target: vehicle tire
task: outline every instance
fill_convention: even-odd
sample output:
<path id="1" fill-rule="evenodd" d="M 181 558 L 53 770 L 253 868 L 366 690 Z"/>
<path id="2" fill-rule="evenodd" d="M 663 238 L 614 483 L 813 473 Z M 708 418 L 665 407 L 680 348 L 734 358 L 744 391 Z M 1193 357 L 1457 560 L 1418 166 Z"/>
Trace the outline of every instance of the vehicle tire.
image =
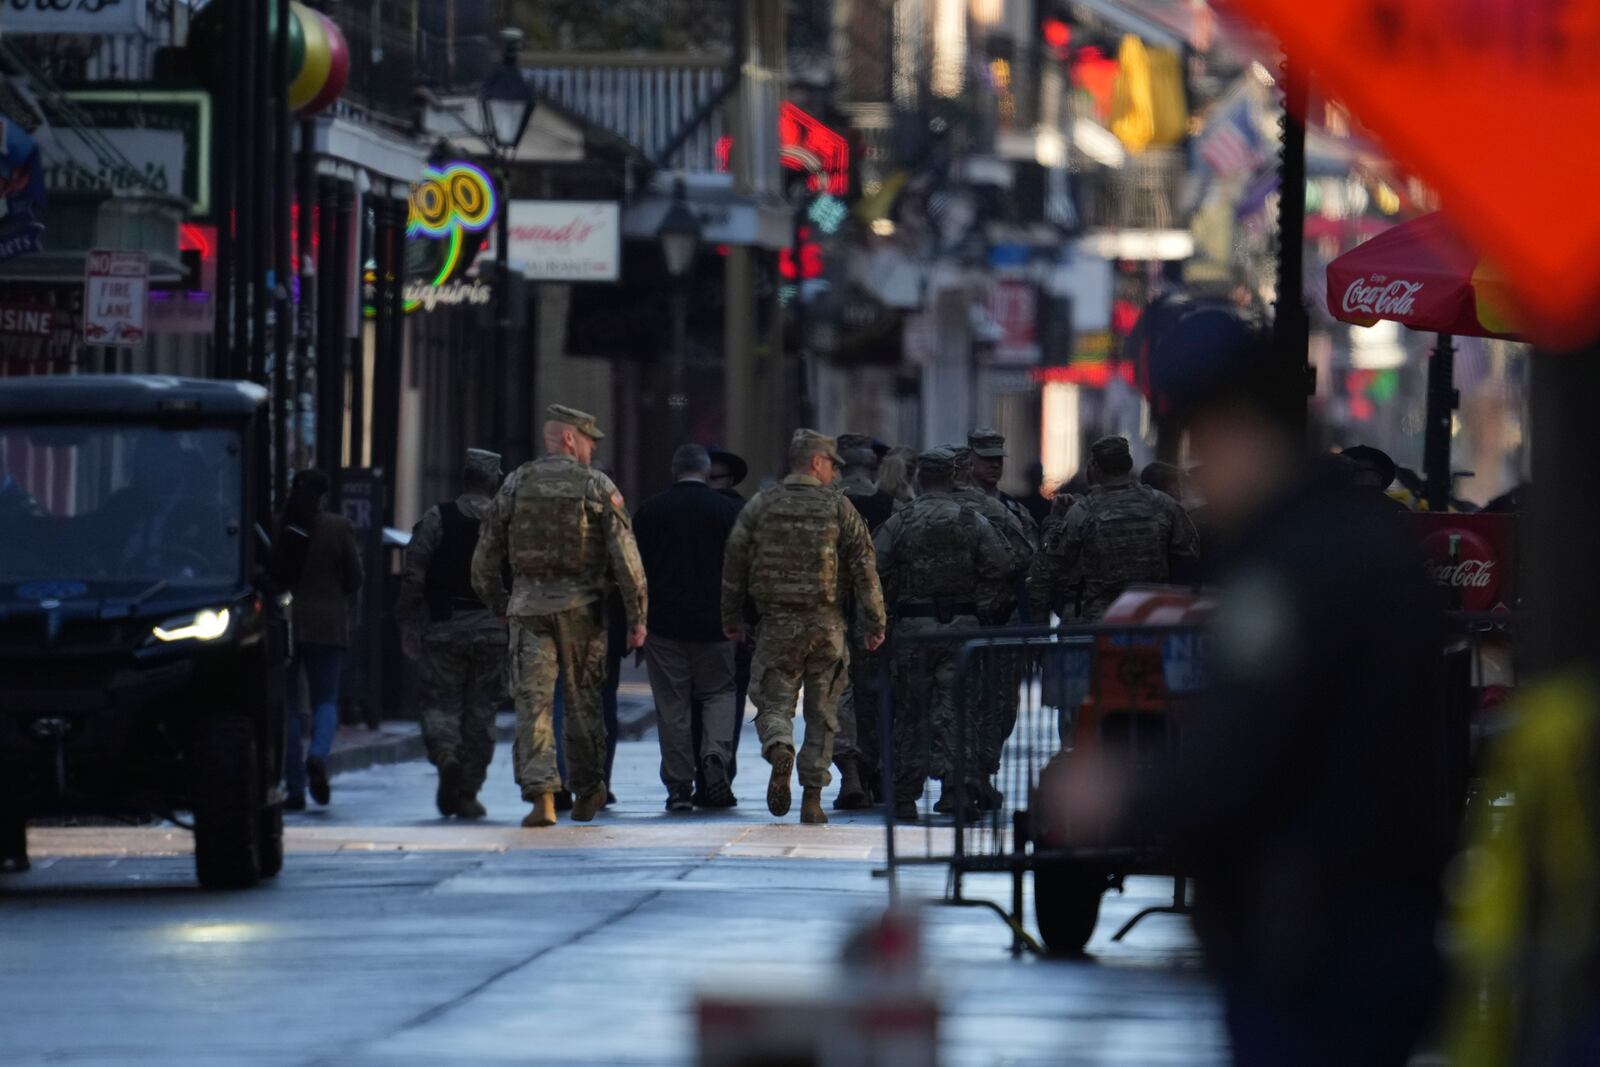
<path id="1" fill-rule="evenodd" d="M 1050 952 L 1056 955 L 1081 955 L 1097 924 L 1101 900 L 1108 882 L 1104 873 L 1066 860 L 1045 860 L 1037 862 L 1034 871 L 1035 914 L 1041 937 Z"/>
<path id="2" fill-rule="evenodd" d="M 260 828 L 259 849 L 260 877 L 265 878 L 272 878 L 279 874 L 282 868 L 284 859 L 283 834 L 283 808 L 281 804 L 275 804 L 262 810 L 260 814 Z"/>
<path id="3" fill-rule="evenodd" d="M 198 728 L 195 745 L 194 790 L 195 858 L 198 882 L 207 889 L 236 889 L 252 887 L 261 877 L 262 861 L 260 842 L 262 825 L 261 790 L 253 724 L 243 715 L 225 715 L 203 721 Z"/>

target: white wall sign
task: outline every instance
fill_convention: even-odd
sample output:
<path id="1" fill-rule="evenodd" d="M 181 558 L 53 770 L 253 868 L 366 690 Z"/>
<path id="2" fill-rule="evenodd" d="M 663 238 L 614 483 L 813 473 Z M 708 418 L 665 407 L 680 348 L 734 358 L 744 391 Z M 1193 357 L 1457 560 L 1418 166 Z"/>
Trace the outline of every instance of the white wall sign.
<path id="1" fill-rule="evenodd" d="M 509 259 L 529 279 L 542 281 L 613 282 L 620 279 L 621 233 L 619 204 L 615 202 L 512 200 L 508 219 L 510 252 Z"/>
<path id="2" fill-rule="evenodd" d="M 145 0 L 0 0 L 0 34 L 100 34 L 121 35 L 142 32 L 147 26 Z"/>
<path id="3" fill-rule="evenodd" d="M 85 343 L 101 345 L 137 346 L 143 343 L 146 330 L 148 279 L 148 256 L 141 251 L 95 249 L 87 252 L 83 317 Z"/>
<path id="4" fill-rule="evenodd" d="M 94 191 L 108 189 L 116 192 L 139 193 L 154 191 L 181 197 L 185 195 L 185 139 L 181 132 L 168 130 L 103 128 L 92 131 L 97 141 L 102 139 L 119 153 L 122 159 L 98 149 L 77 130 L 63 125 L 51 127 L 51 142 L 43 154 L 45 186 L 49 192 Z"/>

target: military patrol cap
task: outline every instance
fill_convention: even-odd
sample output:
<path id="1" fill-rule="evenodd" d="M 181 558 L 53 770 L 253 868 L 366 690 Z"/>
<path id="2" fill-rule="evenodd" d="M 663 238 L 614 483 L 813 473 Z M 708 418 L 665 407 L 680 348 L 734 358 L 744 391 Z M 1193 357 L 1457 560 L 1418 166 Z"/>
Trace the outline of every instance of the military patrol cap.
<path id="1" fill-rule="evenodd" d="M 1111 435 L 1098 439 L 1090 445 L 1090 452 L 1093 459 L 1102 463 L 1107 460 L 1113 460 L 1119 457 L 1131 457 L 1129 443 L 1125 437 L 1118 435 Z"/>
<path id="2" fill-rule="evenodd" d="M 552 404 L 547 409 L 546 415 L 549 420 L 570 425 L 594 441 L 602 440 L 605 436 L 601 431 L 594 416 L 580 410 L 559 404 Z"/>
<path id="3" fill-rule="evenodd" d="M 850 450 L 870 449 L 872 438 L 866 434 L 848 432 L 837 435 L 836 440 L 837 447 L 842 454 Z"/>
<path id="4" fill-rule="evenodd" d="M 974 452 L 970 446 L 960 443 L 942 446 L 951 452 L 954 465 L 959 469 L 969 466 Z"/>
<path id="5" fill-rule="evenodd" d="M 482 449 L 470 448 L 466 450 L 464 468 L 467 473 L 480 476 L 488 480 L 498 479 L 502 471 L 502 456 L 498 453 Z"/>
<path id="6" fill-rule="evenodd" d="M 951 446 L 938 446 L 919 453 L 916 457 L 918 472 L 947 473 L 953 472 L 957 459 L 955 451 Z"/>
<path id="7" fill-rule="evenodd" d="M 969 432 L 968 443 L 974 455 L 985 458 L 1003 458 L 1007 456 L 1005 436 L 991 427 L 978 427 Z"/>
<path id="8" fill-rule="evenodd" d="M 835 439 L 812 429 L 801 428 L 794 431 L 790 441 L 789 452 L 791 460 L 812 455 L 825 455 L 841 467 L 845 461 L 839 455 Z"/>

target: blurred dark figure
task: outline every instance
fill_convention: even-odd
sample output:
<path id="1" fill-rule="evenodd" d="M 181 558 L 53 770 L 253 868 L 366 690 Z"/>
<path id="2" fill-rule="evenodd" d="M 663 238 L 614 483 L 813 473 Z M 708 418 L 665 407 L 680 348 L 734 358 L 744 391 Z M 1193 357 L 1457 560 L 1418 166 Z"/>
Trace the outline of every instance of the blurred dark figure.
<path id="1" fill-rule="evenodd" d="M 1154 461 L 1144 467 L 1140 477 L 1141 482 L 1148 488 L 1164 494 L 1180 504 L 1183 504 L 1182 471 L 1175 465 L 1161 461 Z"/>
<path id="2" fill-rule="evenodd" d="M 635 533 L 650 589 L 649 612 L 650 637 L 643 648 L 657 710 L 662 782 L 667 788 L 666 809 L 671 812 L 691 811 L 695 805 L 728 808 L 736 803 L 728 783 L 727 766 L 735 716 L 735 648 L 722 632 L 719 597 L 725 545 L 741 510 L 740 504 L 708 487 L 711 459 L 702 445 L 681 445 L 672 456 L 673 486 L 644 503 L 634 520 Z M 692 726 L 697 718 L 702 726 L 698 739 Z M 694 789 L 697 777 L 705 786 L 698 795 Z"/>
<path id="3" fill-rule="evenodd" d="M 840 454 L 845 463 L 836 486 L 850 501 L 866 523 L 870 533 L 875 533 L 894 511 L 895 499 L 876 484 L 882 460 L 870 446 L 871 438 L 860 434 L 841 434 L 837 439 Z"/>
<path id="4" fill-rule="evenodd" d="M 737 774 L 737 756 L 742 730 L 751 675 L 753 645 L 746 641 L 735 643 L 735 707 L 734 726 L 727 766 L 727 775 L 730 787 Z M 713 445 L 707 449 L 711 467 L 707 483 L 713 490 L 737 502 L 742 509 L 745 499 L 736 488 L 748 477 L 748 464 L 742 457 Z M 703 740 L 704 703 L 697 699 L 693 702 L 693 743 L 695 751 L 699 751 Z M 757 620 L 753 604 L 747 604 L 746 617 L 749 632 L 753 633 Z M 707 790 L 703 775 L 697 775 L 696 794 L 703 796 Z"/>
<path id="5" fill-rule="evenodd" d="M 1342 449 L 1339 454 L 1354 464 L 1353 477 L 1356 488 L 1369 492 L 1382 499 L 1391 510 L 1401 511 L 1410 510 L 1405 504 L 1387 495 L 1389 487 L 1394 483 L 1398 469 L 1392 458 L 1379 449 L 1364 444 Z"/>
<path id="6" fill-rule="evenodd" d="M 1042 527 L 1051 510 L 1051 498 L 1044 495 L 1042 491 L 1044 482 L 1044 469 L 1041 463 L 1034 461 L 1027 464 L 1024 473 L 1028 491 L 1016 500 L 1029 512 L 1037 526 Z"/>
<path id="7" fill-rule="evenodd" d="M 1358 455 L 1353 485 L 1347 463 L 1308 465 L 1282 413 L 1303 398 L 1277 377 L 1291 364 L 1264 344 L 1244 341 L 1215 379 L 1192 384 L 1182 406 L 1199 466 L 1195 478 L 1222 543 L 1221 589 L 1213 632 L 1213 699 L 1186 723 L 1178 766 L 1158 793 L 1196 882 L 1195 927 L 1224 987 L 1236 1064 L 1402 1065 L 1430 1018 L 1442 972 L 1435 942 L 1443 868 L 1452 851 L 1457 814 L 1448 783 L 1444 717 L 1433 685 L 1442 647 L 1441 613 L 1418 548 Z"/>

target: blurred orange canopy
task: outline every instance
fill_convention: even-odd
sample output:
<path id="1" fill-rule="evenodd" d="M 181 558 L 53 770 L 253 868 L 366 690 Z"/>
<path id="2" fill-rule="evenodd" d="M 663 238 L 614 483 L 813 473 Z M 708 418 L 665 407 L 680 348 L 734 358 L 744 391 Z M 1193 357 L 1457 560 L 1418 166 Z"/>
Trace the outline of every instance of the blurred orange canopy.
<path id="1" fill-rule="evenodd" d="M 1593 190 L 1600 163 L 1600 73 L 1600 0 L 1476 0 L 1467 19 L 1459 0 L 1316 0 L 1231 0 L 1233 6 L 1277 35 L 1297 72 L 1311 71 L 1320 88 L 1342 99 L 1402 165 L 1437 189 L 1453 225 L 1501 270 L 1518 303 L 1517 319 L 1526 337 L 1550 348 L 1575 349 L 1600 336 L 1600 198 Z"/>

